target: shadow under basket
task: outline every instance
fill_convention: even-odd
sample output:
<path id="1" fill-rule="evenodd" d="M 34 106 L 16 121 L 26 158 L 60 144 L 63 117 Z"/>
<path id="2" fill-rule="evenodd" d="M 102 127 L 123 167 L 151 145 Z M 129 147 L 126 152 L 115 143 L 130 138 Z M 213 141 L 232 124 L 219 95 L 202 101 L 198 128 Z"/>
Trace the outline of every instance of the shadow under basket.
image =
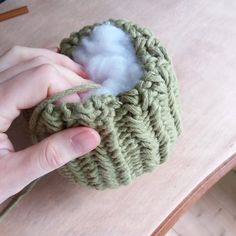
<path id="1" fill-rule="evenodd" d="M 61 93 L 47 99 L 40 104 L 33 112 L 30 122 L 30 126 L 34 142 L 38 142 L 50 135 L 57 132 L 70 127 L 85 126 L 93 128 L 98 131 L 101 137 L 101 143 L 96 149 L 89 153 L 68 163 L 59 169 L 59 172 L 74 182 L 78 183 L 98 189 L 115 188 L 121 185 L 125 185 L 129 183 L 137 176 L 150 171 L 155 167 L 165 161 L 177 137 L 180 133 L 179 96 L 177 81 L 171 62 L 166 50 L 150 31 L 125 20 L 109 20 L 112 24 L 128 33 L 135 50 L 137 56 L 142 64 L 143 75 L 141 79 L 135 87 L 129 91 L 116 96 L 108 95 L 93 95 L 83 103 L 66 103 L 58 105 L 54 103 L 58 98 L 65 95 Z M 95 24 L 90 26 L 85 27 L 78 32 L 71 33 L 70 37 L 62 40 L 60 45 L 61 53 L 71 57 L 72 50 L 79 44 L 82 37 L 90 34 L 94 27 L 101 24 Z M 71 90 L 67 93 L 71 93 L 87 88 L 82 86 Z"/>

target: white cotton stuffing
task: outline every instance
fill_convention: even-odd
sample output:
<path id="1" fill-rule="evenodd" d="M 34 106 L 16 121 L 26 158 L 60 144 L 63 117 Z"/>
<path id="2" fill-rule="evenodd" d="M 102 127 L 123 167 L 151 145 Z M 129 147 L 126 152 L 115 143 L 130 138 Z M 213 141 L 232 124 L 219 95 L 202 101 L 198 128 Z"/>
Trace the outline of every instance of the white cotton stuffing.
<path id="1" fill-rule="evenodd" d="M 128 34 L 113 25 L 108 21 L 101 25 L 95 27 L 92 31 L 90 35 L 83 38 L 79 46 L 72 52 L 73 60 L 82 65 L 87 73 L 90 80 L 103 86 L 100 88 L 91 90 L 82 96 L 84 100 L 93 94 L 111 94 L 115 96 L 121 93 L 132 89 L 142 77 L 142 70 L 135 53 L 135 51 L 130 38 Z"/>

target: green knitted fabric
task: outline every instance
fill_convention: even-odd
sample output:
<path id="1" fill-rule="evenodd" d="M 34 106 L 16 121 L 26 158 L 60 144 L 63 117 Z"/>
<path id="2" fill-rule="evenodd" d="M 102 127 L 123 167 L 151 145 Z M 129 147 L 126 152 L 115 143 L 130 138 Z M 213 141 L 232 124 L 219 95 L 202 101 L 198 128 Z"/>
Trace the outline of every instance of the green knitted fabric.
<path id="1" fill-rule="evenodd" d="M 137 55 L 142 63 L 143 77 L 133 89 L 117 96 L 107 95 L 92 95 L 84 104 L 78 103 L 66 103 L 59 105 L 54 104 L 56 99 L 70 93 L 93 87 L 92 85 L 82 86 L 60 93 L 46 100 L 35 109 L 30 122 L 31 130 L 36 143 L 49 135 L 69 127 L 84 126 L 92 127 L 98 131 L 101 136 L 101 144 L 92 152 L 68 163 L 59 170 L 63 175 L 77 183 L 93 187 L 97 189 L 113 188 L 130 183 L 136 177 L 146 172 L 153 170 L 153 168 L 165 161 L 176 139 L 180 132 L 180 123 L 178 93 L 178 87 L 176 77 L 169 57 L 166 50 L 150 31 L 125 20 L 109 20 L 116 26 L 120 28 L 129 34 Z M 82 37 L 89 34 L 94 27 L 99 24 L 87 26 L 77 32 L 72 33 L 69 38 L 63 39 L 60 46 L 62 53 L 70 57 L 73 49 L 79 44 Z"/>

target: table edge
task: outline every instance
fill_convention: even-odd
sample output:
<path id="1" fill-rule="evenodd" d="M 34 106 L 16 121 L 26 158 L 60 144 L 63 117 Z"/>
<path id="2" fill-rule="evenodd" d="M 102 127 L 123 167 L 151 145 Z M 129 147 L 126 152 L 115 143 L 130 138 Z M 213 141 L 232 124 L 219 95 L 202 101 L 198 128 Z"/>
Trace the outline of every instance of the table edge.
<path id="1" fill-rule="evenodd" d="M 236 153 L 235 153 L 218 167 L 197 185 L 172 212 L 168 215 L 160 225 L 155 229 L 151 235 L 152 236 L 160 236 L 165 235 L 178 220 L 188 209 L 190 207 L 205 194 L 207 190 L 208 190 L 225 175 L 233 169 L 236 165 Z"/>

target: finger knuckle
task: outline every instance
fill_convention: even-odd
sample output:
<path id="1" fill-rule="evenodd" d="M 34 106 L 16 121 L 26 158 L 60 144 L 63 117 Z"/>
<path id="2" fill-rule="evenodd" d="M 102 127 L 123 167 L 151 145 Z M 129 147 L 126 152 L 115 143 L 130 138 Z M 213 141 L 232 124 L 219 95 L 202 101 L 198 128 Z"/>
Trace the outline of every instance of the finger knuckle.
<path id="1" fill-rule="evenodd" d="M 55 67 L 51 64 L 49 63 L 43 63 L 42 65 L 38 66 L 36 70 L 38 70 L 36 71 L 43 75 L 47 75 L 47 76 L 55 73 L 56 71 Z"/>
<path id="2" fill-rule="evenodd" d="M 62 54 L 60 54 L 62 60 L 63 60 L 68 63 L 74 63 L 74 61 L 67 56 Z"/>
<path id="3" fill-rule="evenodd" d="M 76 65 L 76 64 L 72 59 L 67 56 L 62 54 L 57 54 L 59 55 L 59 59 L 61 63 L 67 66 Z"/>
<path id="4" fill-rule="evenodd" d="M 34 60 L 35 63 L 41 65 L 46 65 L 44 64 L 48 65 L 51 65 L 52 64 L 49 59 L 50 58 L 48 58 L 45 56 L 42 55 L 35 57 Z"/>
<path id="5" fill-rule="evenodd" d="M 56 69 L 52 64 L 48 63 L 44 63 L 40 65 L 36 68 L 36 69 L 35 73 L 37 73 L 41 75 L 43 81 L 47 83 L 47 84 L 51 82 L 55 82 L 56 75 L 58 74 Z"/>
<path id="6" fill-rule="evenodd" d="M 52 142 L 48 142 L 45 147 L 43 156 L 42 157 L 40 162 L 41 168 L 47 171 L 53 170 L 58 168 L 65 164 L 65 161 L 59 150 L 56 145 Z"/>
<path id="7" fill-rule="evenodd" d="M 21 50 L 22 50 L 23 47 L 18 45 L 15 45 L 13 46 L 8 50 L 6 54 L 10 56 L 10 55 L 13 56 L 19 55 Z"/>
<path id="8" fill-rule="evenodd" d="M 10 52 L 15 53 L 19 52 L 22 48 L 22 47 L 18 45 L 14 45 L 10 50 Z"/>

